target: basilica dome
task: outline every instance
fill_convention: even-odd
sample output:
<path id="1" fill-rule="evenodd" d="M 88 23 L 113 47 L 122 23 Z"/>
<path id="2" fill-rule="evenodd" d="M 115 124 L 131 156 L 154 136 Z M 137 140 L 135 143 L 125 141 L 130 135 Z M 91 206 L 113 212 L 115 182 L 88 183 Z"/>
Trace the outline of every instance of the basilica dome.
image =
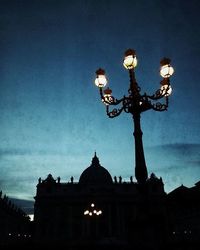
<path id="1" fill-rule="evenodd" d="M 81 175 L 79 180 L 79 184 L 88 185 L 108 185 L 113 183 L 112 178 L 110 174 L 105 168 L 100 165 L 99 160 L 95 153 L 94 157 L 93 157 L 91 165 L 83 171 Z"/>

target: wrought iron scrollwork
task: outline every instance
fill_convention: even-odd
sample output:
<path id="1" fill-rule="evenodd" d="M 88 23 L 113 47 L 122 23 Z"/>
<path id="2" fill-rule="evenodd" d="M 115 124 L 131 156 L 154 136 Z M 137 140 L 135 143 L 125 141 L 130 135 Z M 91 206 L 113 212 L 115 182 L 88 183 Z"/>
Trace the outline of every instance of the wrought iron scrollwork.
<path id="1" fill-rule="evenodd" d="M 123 104 L 124 110 L 126 113 L 130 113 L 130 110 L 132 106 L 132 98 L 130 97 L 124 97 L 123 100 Z"/>
<path id="2" fill-rule="evenodd" d="M 109 96 L 108 98 L 101 95 L 102 102 L 106 105 L 106 112 L 109 118 L 113 118 L 119 115 L 123 111 L 127 113 L 131 113 L 138 112 L 140 113 L 150 109 L 152 109 L 156 111 L 163 111 L 167 110 L 168 106 L 168 97 L 164 94 L 162 93 L 167 93 L 160 90 L 157 90 L 155 94 L 151 96 L 149 96 L 146 94 L 135 97 L 133 95 L 129 95 L 128 97 L 124 96 L 123 98 L 119 100 L 114 98 L 113 96 Z M 157 102 L 153 102 L 160 99 L 164 97 L 165 101 L 165 103 Z M 121 104 L 121 108 L 114 108 L 110 110 L 112 106 L 116 106 Z"/>
<path id="3" fill-rule="evenodd" d="M 152 109 L 156 111 L 166 111 L 167 109 L 167 105 L 165 104 L 163 104 L 159 102 L 156 103 L 152 105 Z"/>
<path id="4" fill-rule="evenodd" d="M 106 106 L 106 112 L 109 118 L 113 118 L 120 115 L 123 110 L 123 107 L 119 108 L 121 109 L 114 108 L 113 110 L 109 111 L 109 106 L 110 105 Z"/>
<path id="5" fill-rule="evenodd" d="M 104 95 L 103 92 L 102 88 L 99 88 L 102 102 L 106 105 L 106 112 L 109 118 L 113 118 L 120 115 L 122 111 L 133 114 L 137 112 L 140 113 L 150 109 L 152 109 L 156 111 L 163 111 L 167 110 L 168 106 L 168 92 L 170 89 L 170 85 L 169 78 L 167 81 L 166 79 L 161 82 L 161 88 L 157 90 L 156 91 L 153 95 L 147 95 L 147 93 L 142 94 L 140 93 L 141 89 L 138 85 L 135 80 L 134 72 L 130 72 L 130 87 L 128 91 L 128 96 L 124 95 L 122 99 L 117 99 L 111 95 Z M 111 106 L 117 106 L 120 105 L 122 106 L 118 108 L 113 108 L 111 111 Z M 165 101 L 162 104 L 160 101 L 158 101 L 162 99 Z M 112 92 L 110 89 L 109 90 Z"/>

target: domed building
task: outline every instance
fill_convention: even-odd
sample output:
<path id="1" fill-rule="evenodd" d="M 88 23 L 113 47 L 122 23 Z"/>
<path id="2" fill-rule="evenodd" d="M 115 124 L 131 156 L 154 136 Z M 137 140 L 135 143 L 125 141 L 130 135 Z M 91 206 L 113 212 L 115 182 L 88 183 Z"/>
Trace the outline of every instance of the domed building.
<path id="1" fill-rule="evenodd" d="M 116 177 L 112 178 L 108 170 L 101 165 L 95 152 L 90 166 L 85 169 L 80 176 L 79 181 L 75 183 L 72 176 L 70 182 L 61 182 L 60 178 L 55 179 L 50 173 L 44 181 L 39 177 L 35 199 L 34 216 L 35 230 L 34 241 L 37 246 L 63 246 L 67 249 L 131 249 L 139 250 L 140 249 L 159 249 L 165 242 L 166 221 L 165 214 L 165 195 L 162 179 L 157 177 L 153 174 L 147 179 L 146 184 L 142 186 L 135 182 L 134 183 L 131 177 L 129 182 L 123 182 L 121 176 L 118 180 Z"/>
<path id="2" fill-rule="evenodd" d="M 98 157 L 96 155 L 96 151 L 95 154 L 92 160 L 92 164 L 87 168 L 84 170 L 80 177 L 79 182 L 80 185 L 84 185 L 89 186 L 98 185 L 102 186 L 103 185 L 110 185 L 113 183 L 112 178 L 110 174 L 105 168 L 100 165 Z"/>

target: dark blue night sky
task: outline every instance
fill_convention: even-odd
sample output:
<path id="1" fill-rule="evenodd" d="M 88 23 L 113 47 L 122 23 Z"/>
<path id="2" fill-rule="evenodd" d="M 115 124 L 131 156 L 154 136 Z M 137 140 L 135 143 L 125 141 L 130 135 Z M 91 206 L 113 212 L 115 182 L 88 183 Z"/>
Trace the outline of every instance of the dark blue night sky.
<path id="1" fill-rule="evenodd" d="M 38 177 L 45 178 L 50 172 L 56 179 L 59 175 L 62 182 L 68 182 L 72 175 L 77 182 L 82 171 L 89 166 L 95 151 L 100 160 L 101 165 L 108 169 L 112 176 L 121 176 L 126 182 L 134 172 L 134 146 L 132 117 L 128 114 L 124 114 L 114 119 L 107 118 L 104 105 L 100 101 L 98 90 L 94 85 L 95 71 L 100 67 L 105 69 L 114 96 L 119 98 L 126 94 L 129 86 L 129 75 L 122 65 L 124 52 L 128 48 L 136 49 L 138 64 L 135 77 L 143 92 L 153 93 L 160 87 L 159 62 L 165 56 L 171 58 L 175 73 L 171 78 L 173 91 L 170 100 L 168 112 L 159 112 L 149 111 L 142 114 L 143 139 L 146 161 L 149 173 L 154 172 L 158 177 L 162 176 L 167 193 L 182 184 L 192 187 L 200 178 L 200 103 L 199 99 L 200 87 L 199 77 L 200 53 L 200 2 L 195 0 L 185 1 L 160 1 L 156 0 L 116 1 L 109 0 L 105 1 L 85 0 L 70 1 L 32 0 L 21 1 L 13 0 L 0 0 L 0 145 L 0 189 L 10 197 L 32 200 L 35 194 Z"/>

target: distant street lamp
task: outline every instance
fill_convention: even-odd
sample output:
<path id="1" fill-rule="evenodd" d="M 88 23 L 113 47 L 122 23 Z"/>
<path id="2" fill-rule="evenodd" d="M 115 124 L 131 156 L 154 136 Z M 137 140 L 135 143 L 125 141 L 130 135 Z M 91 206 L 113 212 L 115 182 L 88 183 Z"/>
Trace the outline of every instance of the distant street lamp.
<path id="1" fill-rule="evenodd" d="M 98 216 L 102 214 L 102 210 L 96 208 L 95 204 L 93 203 L 91 203 L 90 206 L 90 208 L 85 210 L 84 213 L 84 215 L 89 216 Z"/>
<path id="2" fill-rule="evenodd" d="M 113 118 L 119 116 L 123 110 L 127 113 L 131 113 L 133 118 L 134 124 L 135 151 L 135 176 L 139 184 L 144 184 L 148 177 L 147 169 L 145 161 L 142 138 L 142 132 L 140 124 L 140 114 L 145 111 L 152 109 L 156 111 L 163 111 L 167 110 L 168 106 L 168 98 L 172 91 L 170 83 L 170 78 L 174 72 L 173 68 L 170 64 L 170 59 L 166 58 L 163 58 L 160 63 L 160 74 L 163 78 L 161 82 L 160 81 L 161 86 L 153 95 L 149 95 L 146 93 L 142 94 L 140 93 L 141 89 L 137 83 L 135 78 L 135 74 L 134 70 L 137 65 L 137 59 L 135 51 L 136 50 L 128 49 L 125 53 L 123 64 L 125 68 L 129 71 L 130 82 L 130 86 L 128 90 L 128 96 L 124 96 L 120 99 L 117 99 L 112 96 L 112 91 L 109 87 L 103 90 L 107 83 L 107 79 L 104 70 L 100 68 L 96 71 L 96 75 L 95 84 L 99 88 L 101 100 L 106 106 L 106 112 L 109 118 Z M 110 107 L 118 105 L 121 107 L 113 108 L 110 112 Z M 160 99 L 164 99 L 163 103 L 159 102 Z"/>

